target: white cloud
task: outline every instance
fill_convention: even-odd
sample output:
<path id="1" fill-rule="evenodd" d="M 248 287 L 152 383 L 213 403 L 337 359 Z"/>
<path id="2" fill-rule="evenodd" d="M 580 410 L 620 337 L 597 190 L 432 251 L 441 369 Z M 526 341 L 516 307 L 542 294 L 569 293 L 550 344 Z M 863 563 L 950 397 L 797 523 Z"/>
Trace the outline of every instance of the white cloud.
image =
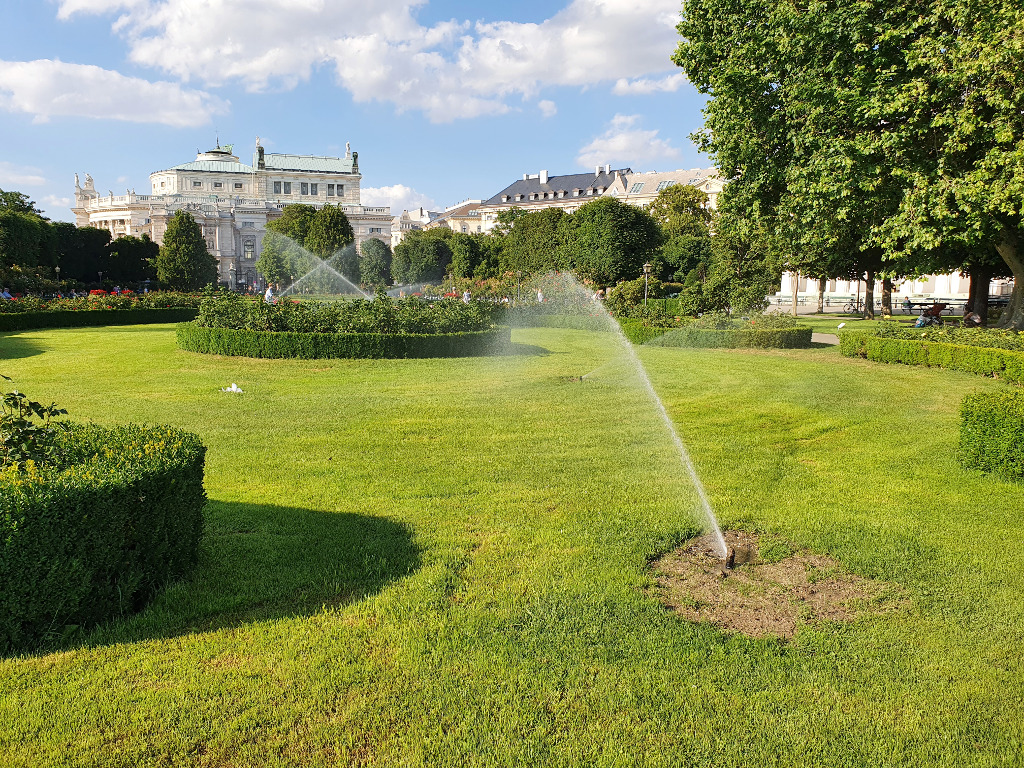
<path id="1" fill-rule="evenodd" d="M 630 165 L 634 166 L 642 163 L 678 159 L 681 155 L 680 150 L 672 146 L 669 140 L 658 138 L 659 130 L 643 130 L 638 126 L 640 115 L 625 115 L 617 114 L 612 120 L 605 132 L 581 149 L 577 161 L 580 166 L 587 168 L 607 163 Z"/>
<path id="2" fill-rule="evenodd" d="M 542 23 L 446 21 L 427 28 L 415 20 L 413 11 L 427 0 L 259 0 L 61 0 L 59 15 L 120 13 L 113 28 L 128 41 L 133 62 L 162 69 L 185 81 L 195 80 L 214 86 L 237 80 L 249 89 L 290 88 L 309 77 L 315 67 L 333 67 L 340 85 L 358 101 L 392 101 L 398 110 L 421 109 L 434 122 L 509 112 L 506 98 L 515 95 L 530 98 L 547 86 L 585 86 L 667 72 L 673 68 L 670 57 L 677 42 L 678 0 L 574 0 Z"/>
<path id="3" fill-rule="evenodd" d="M 24 187 L 42 186 L 46 184 L 46 180 L 40 173 L 39 169 L 25 166 L 19 166 L 6 161 L 0 161 L 0 188 L 8 190 L 17 189 Z"/>
<path id="4" fill-rule="evenodd" d="M 613 88 L 613 94 L 618 95 L 647 95 L 658 92 L 675 92 L 688 81 L 682 72 L 659 79 L 640 78 L 632 81 L 625 78 L 620 78 Z"/>
<path id="5" fill-rule="evenodd" d="M 541 100 L 537 104 L 544 118 L 550 118 L 557 114 L 557 106 L 554 101 L 546 100 Z"/>
<path id="6" fill-rule="evenodd" d="M 39 60 L 27 62 L 0 61 L 0 109 L 30 114 L 40 123 L 55 117 L 79 117 L 120 120 L 141 123 L 160 123 L 176 127 L 191 127 L 209 123 L 211 115 L 226 110 L 225 103 L 201 91 L 184 89 L 179 84 L 168 82 L 152 82 L 95 66 L 68 63 L 57 60 Z"/>
<path id="7" fill-rule="evenodd" d="M 363 205 L 374 206 L 389 206 L 395 215 L 399 215 L 404 210 L 413 210 L 422 207 L 428 210 L 441 210 L 433 199 L 403 184 L 378 187 L 361 187 L 361 201 Z"/>

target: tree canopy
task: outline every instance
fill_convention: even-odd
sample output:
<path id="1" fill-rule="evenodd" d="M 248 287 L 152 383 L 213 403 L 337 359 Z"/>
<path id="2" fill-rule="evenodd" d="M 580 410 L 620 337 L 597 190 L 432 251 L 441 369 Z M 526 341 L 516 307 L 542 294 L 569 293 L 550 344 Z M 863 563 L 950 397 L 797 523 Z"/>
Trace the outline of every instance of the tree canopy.
<path id="1" fill-rule="evenodd" d="M 359 274 L 361 283 L 366 286 L 383 287 L 389 284 L 391 276 L 392 251 L 388 244 L 377 238 L 370 238 L 362 243 L 360 247 Z"/>
<path id="2" fill-rule="evenodd" d="M 168 223 L 156 262 L 158 280 L 176 290 L 197 290 L 217 281 L 218 275 L 217 261 L 209 252 L 201 229 L 189 212 L 178 210 Z"/>
<path id="3" fill-rule="evenodd" d="M 583 205 L 573 214 L 560 219 L 558 227 L 558 245 L 554 262 L 574 271 L 580 276 L 601 283 L 612 283 L 620 279 L 631 279 L 642 272 L 643 264 L 656 256 L 662 241 L 661 230 L 654 218 L 645 210 L 622 202 L 612 197 L 601 197 Z"/>

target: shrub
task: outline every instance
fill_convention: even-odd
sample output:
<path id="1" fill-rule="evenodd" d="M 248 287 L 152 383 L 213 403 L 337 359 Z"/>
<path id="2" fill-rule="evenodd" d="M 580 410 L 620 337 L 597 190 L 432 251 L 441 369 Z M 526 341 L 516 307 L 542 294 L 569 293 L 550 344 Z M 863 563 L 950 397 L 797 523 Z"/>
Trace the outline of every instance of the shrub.
<path id="1" fill-rule="evenodd" d="M 712 348 L 805 348 L 811 345 L 813 329 L 807 326 L 788 328 L 761 328 L 749 326 L 736 328 L 705 328 L 693 323 L 667 332 L 650 341 L 651 345 L 666 346 Z"/>
<path id="2" fill-rule="evenodd" d="M 968 468 L 991 472 L 1010 480 L 1024 480 L 1024 390 L 1005 390 L 997 393 L 979 393 L 968 395 L 964 400 L 961 407 L 960 439 L 958 457 L 962 465 Z"/>
<path id="3" fill-rule="evenodd" d="M 59 408 L 53 403 L 47 406 L 31 400 L 22 393 L 14 390 L 0 396 L 0 467 L 14 466 L 19 469 L 24 468 L 29 462 L 36 463 L 53 460 L 56 456 L 56 440 L 58 431 L 67 427 L 63 422 L 53 422 L 52 418 L 66 415 L 66 410 Z M 0 375 L 4 380 L 11 381 L 9 377 Z"/>
<path id="4" fill-rule="evenodd" d="M 66 633 L 142 607 L 162 584 L 184 575 L 196 562 L 202 529 L 204 449 L 197 436 L 168 427 L 129 426 L 110 429 L 77 425 L 58 435 L 57 462 L 41 466 L 30 462 L 23 471 L 12 465 L 0 471 L 0 653 L 29 649 Z"/>
<path id="5" fill-rule="evenodd" d="M 227 293 L 206 297 L 201 304 L 195 324 L 200 327 L 243 330 L 330 334 L 445 334 L 485 331 L 493 328 L 490 305 L 477 302 L 464 303 L 458 300 L 426 301 L 416 298 L 395 300 L 381 293 L 372 300 L 359 299 L 331 302 L 280 300 L 275 304 L 269 304 L 259 299 Z"/>
<path id="6" fill-rule="evenodd" d="M 1014 383 L 1024 384 L 1024 352 L 992 346 L 980 346 L 973 344 L 957 344 L 929 341 L 927 335 L 909 338 L 888 328 L 882 328 L 881 335 L 876 331 L 840 331 L 840 353 L 846 356 L 858 356 L 878 362 L 938 367 L 982 375 L 1000 377 Z"/>
<path id="7" fill-rule="evenodd" d="M 408 358 L 459 357 L 484 355 L 510 342 L 510 328 L 496 327 L 489 330 L 454 333 L 415 334 L 395 333 L 339 333 L 276 331 L 201 326 L 195 323 L 184 323 L 177 327 L 177 344 L 183 350 L 202 353 L 263 358 Z"/>
<path id="8" fill-rule="evenodd" d="M 195 318 L 198 310 L 189 308 L 166 308 L 164 309 L 115 309 L 99 311 L 47 311 L 12 314 L 0 314 L 0 332 L 27 330 L 45 328 L 63 328 L 171 323 L 186 322 Z"/>

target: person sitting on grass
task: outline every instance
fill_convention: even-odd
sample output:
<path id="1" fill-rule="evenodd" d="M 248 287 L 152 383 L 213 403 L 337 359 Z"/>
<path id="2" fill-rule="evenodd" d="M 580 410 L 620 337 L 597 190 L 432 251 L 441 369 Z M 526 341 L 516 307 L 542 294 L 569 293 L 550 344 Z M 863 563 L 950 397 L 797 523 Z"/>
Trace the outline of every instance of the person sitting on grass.
<path id="1" fill-rule="evenodd" d="M 12 300 L 13 298 L 9 292 L 7 287 L 3 287 L 0 293 L 0 298 L 7 300 Z"/>

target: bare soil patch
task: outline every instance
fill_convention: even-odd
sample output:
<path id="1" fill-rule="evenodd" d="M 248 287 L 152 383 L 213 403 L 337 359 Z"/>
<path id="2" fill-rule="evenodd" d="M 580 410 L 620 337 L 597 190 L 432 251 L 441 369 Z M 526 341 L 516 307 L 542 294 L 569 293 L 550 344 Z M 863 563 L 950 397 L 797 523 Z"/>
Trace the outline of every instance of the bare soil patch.
<path id="1" fill-rule="evenodd" d="M 880 612 L 890 605 L 891 585 L 849 574 L 832 558 L 800 550 L 781 558 L 760 556 L 761 537 L 746 532 L 726 531 L 726 544 L 735 551 L 735 566 L 729 570 L 715 553 L 709 540 L 703 537 L 691 540 L 653 563 L 660 598 L 667 606 L 688 620 L 709 622 L 729 631 L 756 637 L 769 635 L 791 639 L 800 624 L 818 621 L 848 621 L 865 612 Z M 773 542 L 772 555 L 779 555 L 779 545 Z"/>

